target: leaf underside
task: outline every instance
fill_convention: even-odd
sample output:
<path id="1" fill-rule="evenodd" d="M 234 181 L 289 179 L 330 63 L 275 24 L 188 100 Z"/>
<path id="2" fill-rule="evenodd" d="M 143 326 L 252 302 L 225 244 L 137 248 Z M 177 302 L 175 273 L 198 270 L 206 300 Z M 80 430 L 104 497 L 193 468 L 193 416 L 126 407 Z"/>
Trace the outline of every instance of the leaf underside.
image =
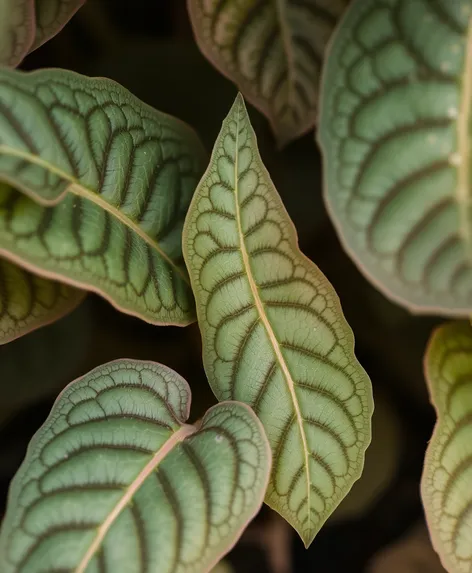
<path id="1" fill-rule="evenodd" d="M 0 345 L 11 341 L 33 330 L 57 320 L 75 308 L 82 300 L 85 293 L 81 291 L 60 283 L 41 278 L 7 261 L 0 258 Z"/>
<path id="2" fill-rule="evenodd" d="M 472 4 L 457 0 L 354 0 L 334 35 L 322 78 L 320 137 L 326 174 L 325 198 L 344 246 L 371 281 L 387 295 L 413 311 L 456 315 L 469 315 L 472 308 L 472 233 L 470 203 L 470 126 L 472 98 Z"/>
<path id="3" fill-rule="evenodd" d="M 421 490 L 428 526 L 435 550 L 439 553 L 443 564 L 449 573 L 470 573 L 472 565 L 472 422 L 472 326 L 465 322 L 454 322 L 441 327 L 433 334 L 425 359 L 425 369 L 432 402 L 436 409 L 438 419 L 426 453 L 425 463 L 421 485 Z"/>
<path id="4" fill-rule="evenodd" d="M 344 318 L 335 292 L 318 268 L 299 251 L 295 229 L 259 156 L 256 138 L 240 94 L 224 123 L 214 148 L 210 164 L 197 189 L 188 212 L 183 235 L 184 254 L 196 299 L 198 320 L 202 332 L 204 365 L 212 388 L 219 399 L 233 399 L 249 404 L 262 421 L 271 444 L 274 460 L 266 501 L 295 527 L 307 546 L 361 473 L 365 450 L 370 440 L 370 422 L 372 403 L 370 381 L 354 355 L 352 333 Z"/>
<path id="5" fill-rule="evenodd" d="M 120 360 L 100 367 L 68 386 L 58 399 L 48 419 L 32 440 L 25 459 L 10 488 L 7 511 L 0 537 L 0 566 L 2 573 L 58 571 L 127 573 L 142 571 L 165 573 L 207 572 L 235 542 L 243 529 L 261 506 L 270 468 L 270 450 L 262 427 L 253 412 L 243 404 L 224 403 L 211 408 L 205 415 L 199 428 L 185 424 L 190 408 L 190 389 L 183 379 L 167 367 L 147 362 Z"/>
<path id="6" fill-rule="evenodd" d="M 317 112 L 319 80 L 325 47 L 339 18 L 347 5 L 348 0 L 251 0 L 244 2 L 227 2 L 223 0 L 188 0 L 188 8 L 197 42 L 204 55 L 224 74 L 235 82 L 246 98 L 268 117 L 280 146 L 310 130 L 315 123 Z"/>
<path id="7" fill-rule="evenodd" d="M 189 202 L 203 169 L 204 152 L 195 133 L 182 122 L 148 107 L 115 82 L 105 79 L 92 79 L 69 72 L 53 70 L 30 73 L 2 70 L 0 74 L 0 178 L 20 189 L 21 193 L 5 186 L 0 189 L 0 252 L 43 275 L 98 292 L 121 310 L 155 324 L 187 324 L 194 320 L 194 303 L 181 253 L 181 231 Z"/>
<path id="8" fill-rule="evenodd" d="M 0 5 L 0 65 L 15 67 L 20 64 L 25 56 L 58 33 L 84 3 L 86 0 L 1 0 Z"/>

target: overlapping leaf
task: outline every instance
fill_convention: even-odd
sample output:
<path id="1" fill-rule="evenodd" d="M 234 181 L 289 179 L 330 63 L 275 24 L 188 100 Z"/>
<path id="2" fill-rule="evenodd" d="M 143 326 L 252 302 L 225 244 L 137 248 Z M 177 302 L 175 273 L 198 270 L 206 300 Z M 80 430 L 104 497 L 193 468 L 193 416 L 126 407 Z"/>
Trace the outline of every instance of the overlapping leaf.
<path id="1" fill-rule="evenodd" d="M 234 403 L 219 404 L 209 410 L 198 427 L 186 424 L 190 403 L 190 391 L 185 381 L 170 369 L 153 363 L 121 360 L 99 367 L 69 386 L 58 399 L 48 419 L 32 440 L 25 459 L 12 484 L 0 539 L 0 568 L 3 573 L 58 571 L 127 573 L 131 571 L 158 571 L 162 573 L 207 572 L 238 538 L 243 528 L 258 510 L 262 502 L 270 469 L 270 450 L 261 424 L 246 405 Z"/>
<path id="2" fill-rule="evenodd" d="M 0 64 L 12 67 L 16 67 L 28 53 L 38 47 L 60 31 L 63 27 L 83 4 L 86 0 L 1 0 L 0 5 Z"/>
<path id="3" fill-rule="evenodd" d="M 24 192 L 25 196 L 6 187 L 0 188 L 0 251 L 50 278 L 59 277 L 64 281 L 102 294 L 121 310 L 155 323 L 187 324 L 194 319 L 193 299 L 181 253 L 181 231 L 189 202 L 202 170 L 203 150 L 194 132 L 179 120 L 149 108 L 116 83 L 105 79 L 91 79 L 69 72 L 52 70 L 30 73 L 2 70 L 0 74 L 0 178 L 13 184 Z M 40 207 L 38 201 L 47 205 L 57 205 L 51 208 Z"/>
<path id="4" fill-rule="evenodd" d="M 415 311 L 451 314 L 470 314 L 472 307 L 472 232 L 470 202 L 471 139 L 469 130 L 472 100 L 472 4 L 453 0 L 403 1 L 354 0 L 334 35 L 324 70 L 321 99 L 320 141 L 324 154 L 326 178 L 325 186 L 326 200 L 345 248 L 357 262 L 363 272 L 386 294 Z"/>
<path id="5" fill-rule="evenodd" d="M 18 337 L 55 320 L 68 313 L 82 300 L 84 293 L 81 291 L 54 281 L 44 279 L 24 270 L 9 262 L 0 258 L 0 345 L 9 342 Z"/>
<path id="6" fill-rule="evenodd" d="M 352 333 L 344 318 L 335 292 L 318 268 L 299 251 L 295 230 L 260 158 L 255 136 L 240 94 L 223 125 L 215 146 L 210 164 L 193 198 L 184 227 L 184 253 L 197 303 L 197 312 L 203 339 L 205 369 L 217 398 L 241 400 L 252 406 L 264 425 L 272 447 L 275 462 L 265 502 L 278 511 L 296 528 L 307 546 L 361 473 L 365 450 L 370 440 L 370 422 L 372 403 L 370 381 L 354 356 Z"/>
<path id="7" fill-rule="evenodd" d="M 445 568 L 451 573 L 469 573 L 472 568 L 472 430 L 472 326 L 467 322 L 448 323 L 433 334 L 425 359 L 426 376 L 428 381 L 432 401 L 436 409 L 438 418 L 435 429 L 427 450 L 421 488 L 428 525 L 435 549 L 439 554 Z"/>
<path id="8" fill-rule="evenodd" d="M 259 108 L 268 117 L 281 146 L 299 136 L 313 127 L 317 114 L 319 79 L 326 43 L 349 0 L 251 0 L 243 2 L 228 2 L 224 0 L 188 0 L 188 6 L 197 42 L 203 53 L 219 70 L 237 84 L 247 99 Z"/>

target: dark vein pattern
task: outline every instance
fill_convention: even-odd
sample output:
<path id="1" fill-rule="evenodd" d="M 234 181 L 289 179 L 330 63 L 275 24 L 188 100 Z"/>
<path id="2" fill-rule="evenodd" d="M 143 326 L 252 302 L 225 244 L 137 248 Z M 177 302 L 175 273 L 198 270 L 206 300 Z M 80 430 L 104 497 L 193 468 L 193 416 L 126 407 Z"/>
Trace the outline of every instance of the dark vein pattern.
<path id="1" fill-rule="evenodd" d="M 0 73 L 0 177 L 24 191 L 25 197 L 6 189 L 1 190 L 0 248 L 51 277 L 58 275 L 65 281 L 99 292 L 120 309 L 154 323 L 187 324 L 194 319 L 193 300 L 181 254 L 181 233 L 188 204 L 203 169 L 204 152 L 198 139 L 190 128 L 178 120 L 149 108 L 116 83 L 105 79 L 96 80 L 61 71 L 46 71 L 27 74 L 5 70 Z M 36 204 L 37 200 L 57 207 L 46 209 Z"/>
<path id="2" fill-rule="evenodd" d="M 439 554 L 446 570 L 455 573 L 470 573 L 472 569 L 472 361 L 472 328 L 470 323 L 463 322 L 447 323 L 434 333 L 430 342 L 425 361 L 426 373 L 432 402 L 437 412 L 437 423 L 426 454 L 421 490 L 428 524 L 434 547 Z"/>
<path id="3" fill-rule="evenodd" d="M 185 424 L 190 408 L 190 391 L 186 382 L 170 369 L 153 363 L 121 360 L 100 367 L 68 386 L 58 399 L 48 419 L 30 443 L 26 458 L 12 483 L 7 510 L 0 537 L 0 568 L 3 573 L 40 573 L 58 571 L 70 573 L 198 573 L 208 570 L 231 546 L 262 503 L 270 468 L 270 451 L 262 427 L 254 414 L 243 404 L 225 403 L 208 410 L 199 428 Z"/>
<path id="4" fill-rule="evenodd" d="M 34 6 L 34 0 L 2 0 L 0 3 L 0 65 L 13 67 L 17 66 L 28 52 L 34 39 L 35 31 Z"/>
<path id="5" fill-rule="evenodd" d="M 33 51 L 58 33 L 69 21 L 85 2 L 85 0 L 35 0 L 36 30 L 34 41 L 30 51 Z"/>
<path id="6" fill-rule="evenodd" d="M 372 282 L 393 299 L 416 311 L 461 315 L 470 314 L 472 307 L 472 232 L 470 204 L 470 113 L 472 102 L 472 3 L 462 0 L 356 0 L 350 7 L 335 34 L 326 63 L 321 101 L 320 141 L 324 155 L 326 175 L 325 198 L 344 246 Z"/>
<path id="7" fill-rule="evenodd" d="M 370 440 L 370 418 L 372 407 L 370 380 L 354 356 L 352 333 L 344 318 L 335 292 L 318 268 L 299 251 L 295 231 L 258 153 L 256 140 L 242 99 L 239 95 L 216 141 L 210 165 L 192 200 L 184 230 L 184 253 L 197 303 L 197 312 L 203 339 L 205 368 L 213 390 L 219 399 L 236 399 L 251 405 L 263 423 L 273 450 L 273 469 L 266 502 L 282 514 L 298 531 L 307 545 L 359 476 L 362 468 L 364 452 Z"/>
<path id="8" fill-rule="evenodd" d="M 313 127 L 317 115 L 319 78 L 325 47 L 338 20 L 349 0 L 251 0 L 244 2 L 235 2 L 224 0 L 188 0 L 188 6 L 195 35 L 201 51 L 220 71 L 234 81 L 247 99 L 259 108 L 269 119 L 280 145 L 301 135 Z"/>
<path id="9" fill-rule="evenodd" d="M 0 258 L 0 344 L 4 344 L 44 325 L 58 319 L 74 309 L 83 298 L 84 293 L 66 285 L 39 277 L 7 261 Z"/>

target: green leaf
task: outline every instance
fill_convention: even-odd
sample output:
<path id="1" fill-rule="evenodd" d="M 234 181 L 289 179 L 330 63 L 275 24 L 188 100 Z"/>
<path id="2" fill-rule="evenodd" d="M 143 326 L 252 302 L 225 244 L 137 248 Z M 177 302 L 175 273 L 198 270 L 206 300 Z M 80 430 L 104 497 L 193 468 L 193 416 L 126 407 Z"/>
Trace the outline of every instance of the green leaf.
<path id="1" fill-rule="evenodd" d="M 69 21 L 85 2 L 85 0 L 35 0 L 36 32 L 34 42 L 29 51 L 35 50 L 62 30 L 62 29 Z"/>
<path id="2" fill-rule="evenodd" d="M 472 565 L 472 545 L 471 541 L 472 523 L 472 379 L 472 326 L 465 322 L 454 322 L 440 327 L 432 336 L 425 358 L 425 371 L 430 391 L 431 400 L 436 410 L 438 419 L 426 453 L 425 462 L 421 485 L 421 492 L 428 525 L 434 548 L 438 553 L 445 568 L 451 573 L 470 573 Z"/>
<path id="3" fill-rule="evenodd" d="M 246 524 L 257 512 L 262 502 L 270 469 L 270 450 L 261 424 L 246 405 L 235 403 L 219 404 L 208 411 L 199 425 L 186 425 L 190 404 L 190 390 L 186 382 L 170 368 L 150 362 L 119 360 L 99 367 L 67 387 L 57 400 L 48 419 L 32 440 L 25 459 L 10 488 L 7 511 L 0 535 L 0 568 L 3 573 L 56 571 L 129 573 L 133 571 L 207 572 L 235 543 Z"/>
<path id="4" fill-rule="evenodd" d="M 318 268 L 299 251 L 295 230 L 258 152 L 256 138 L 240 94 L 224 122 L 214 148 L 210 164 L 193 198 L 184 227 L 184 253 L 197 303 L 197 313 L 203 339 L 205 370 L 218 399 L 236 399 L 251 405 L 265 427 L 273 452 L 274 464 L 266 501 L 295 527 L 307 546 L 361 473 L 365 450 L 369 443 L 372 402 L 370 381 L 355 357 L 353 335 L 344 318 L 335 292 Z"/>
<path id="5" fill-rule="evenodd" d="M 0 65 L 15 67 L 20 64 L 24 57 L 31 51 L 35 49 L 59 32 L 86 0 L 0 0 Z"/>
<path id="6" fill-rule="evenodd" d="M 472 4 L 456 0 L 402 1 L 354 0 L 333 37 L 323 74 L 321 99 L 320 142 L 324 155 L 326 201 L 343 244 L 365 275 L 388 296 L 415 312 L 468 315 L 472 308 L 472 232 L 470 202 L 470 125 L 472 100 Z"/>
<path id="7" fill-rule="evenodd" d="M 83 300 L 84 292 L 59 283 L 41 278 L 7 261 L 0 258 L 0 345 L 11 341 L 31 331 L 55 321 L 74 309 Z"/>
<path id="8" fill-rule="evenodd" d="M 250 0 L 243 2 L 228 2 L 224 0 L 188 0 L 188 7 L 197 43 L 205 56 L 224 74 L 235 82 L 246 98 L 268 117 L 280 146 L 310 130 L 316 122 L 320 73 L 325 47 L 340 16 L 343 12 L 349 0 Z"/>
<path id="9" fill-rule="evenodd" d="M 101 294 L 119 309 L 155 324 L 187 324 L 194 320 L 194 303 L 181 253 L 181 235 L 185 213 L 203 168 L 204 152 L 196 135 L 187 125 L 172 117 L 151 109 L 113 81 L 105 79 L 92 79 L 70 72 L 51 70 L 30 73 L 2 70 L 0 74 L 0 177 L 33 198 L 34 202 L 9 189 L 0 189 L 0 250 L 22 261 L 36 272 Z M 55 206 L 52 210 L 41 207 L 37 202 Z"/>

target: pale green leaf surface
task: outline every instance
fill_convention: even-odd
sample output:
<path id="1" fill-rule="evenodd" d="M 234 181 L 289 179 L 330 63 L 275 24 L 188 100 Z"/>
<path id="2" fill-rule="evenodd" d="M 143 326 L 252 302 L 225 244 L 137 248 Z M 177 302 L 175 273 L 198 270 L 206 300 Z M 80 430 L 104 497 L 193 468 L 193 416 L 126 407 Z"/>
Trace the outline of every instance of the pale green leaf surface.
<path id="1" fill-rule="evenodd" d="M 349 0 L 250 0 L 235 2 L 223 0 L 188 0 L 188 8 L 197 42 L 204 55 L 224 74 L 234 81 L 246 98 L 268 117 L 278 141 L 282 145 L 311 129 L 316 122 L 320 73 L 326 44 Z"/>
<path id="2" fill-rule="evenodd" d="M 0 0 L 0 65 L 15 67 L 20 64 L 24 57 L 31 51 L 35 49 L 58 33 L 84 3 L 86 0 Z"/>
<path id="3" fill-rule="evenodd" d="M 110 79 L 90 79 L 71 72 L 52 70 L 30 73 L 2 70 L 0 74 L 0 178 L 21 189 L 25 196 L 6 188 L 0 189 L 0 252 L 37 272 L 100 293 L 121 310 L 156 324 L 187 324 L 194 320 L 194 303 L 181 251 L 181 236 L 184 218 L 192 195 L 203 169 L 204 151 L 195 133 L 183 122 L 152 109 Z M 56 206 L 51 209 L 42 208 L 37 202 Z"/>
<path id="4" fill-rule="evenodd" d="M 262 502 L 270 469 L 270 450 L 261 423 L 246 405 L 226 402 L 209 409 L 198 427 L 186 424 L 190 405 L 190 389 L 183 379 L 167 367 L 149 362 L 120 360 L 99 367 L 67 387 L 57 400 L 48 419 L 32 440 L 25 459 L 10 488 L 7 511 L 0 535 L 0 570 L 4 573 L 35 573 L 60 570 L 75 573 L 138 573 L 144 571 L 164 573 L 200 573 L 210 570 L 236 541 L 245 526 L 258 510 Z"/>
<path id="5" fill-rule="evenodd" d="M 447 323 L 432 335 L 425 359 L 425 371 L 430 391 L 431 399 L 437 413 L 437 422 L 427 450 L 421 485 L 421 492 L 428 525 L 434 547 L 440 556 L 444 567 L 451 573 L 469 573 L 472 569 L 472 413 L 472 326 L 465 322 Z"/>
<path id="6" fill-rule="evenodd" d="M 36 31 L 34 41 L 30 51 L 34 50 L 57 34 L 69 21 L 85 2 L 85 0 L 35 0 Z"/>
<path id="7" fill-rule="evenodd" d="M 0 258 L 0 345 L 11 341 L 33 330 L 57 320 L 75 308 L 82 300 L 85 293 L 81 291 L 60 283 L 39 277 L 7 261 Z"/>
<path id="8" fill-rule="evenodd" d="M 355 358 L 353 335 L 343 316 L 336 293 L 317 267 L 299 251 L 295 229 L 259 156 L 256 138 L 240 94 L 224 123 L 214 148 L 210 164 L 196 191 L 185 222 L 183 242 L 185 258 L 197 302 L 197 313 L 203 340 L 205 370 L 218 399 L 234 399 L 250 404 L 263 423 L 272 447 L 274 462 L 266 502 L 284 516 L 297 530 L 307 546 L 360 474 L 370 435 L 372 400 L 370 380 Z"/>
<path id="9" fill-rule="evenodd" d="M 414 311 L 458 315 L 470 314 L 472 309 L 472 233 L 470 201 L 472 74 L 472 2 L 460 0 L 387 0 L 354 0 L 333 36 L 323 74 L 322 83 L 319 138 L 324 157 L 326 201 L 344 246 L 370 280 L 388 296 Z"/>

